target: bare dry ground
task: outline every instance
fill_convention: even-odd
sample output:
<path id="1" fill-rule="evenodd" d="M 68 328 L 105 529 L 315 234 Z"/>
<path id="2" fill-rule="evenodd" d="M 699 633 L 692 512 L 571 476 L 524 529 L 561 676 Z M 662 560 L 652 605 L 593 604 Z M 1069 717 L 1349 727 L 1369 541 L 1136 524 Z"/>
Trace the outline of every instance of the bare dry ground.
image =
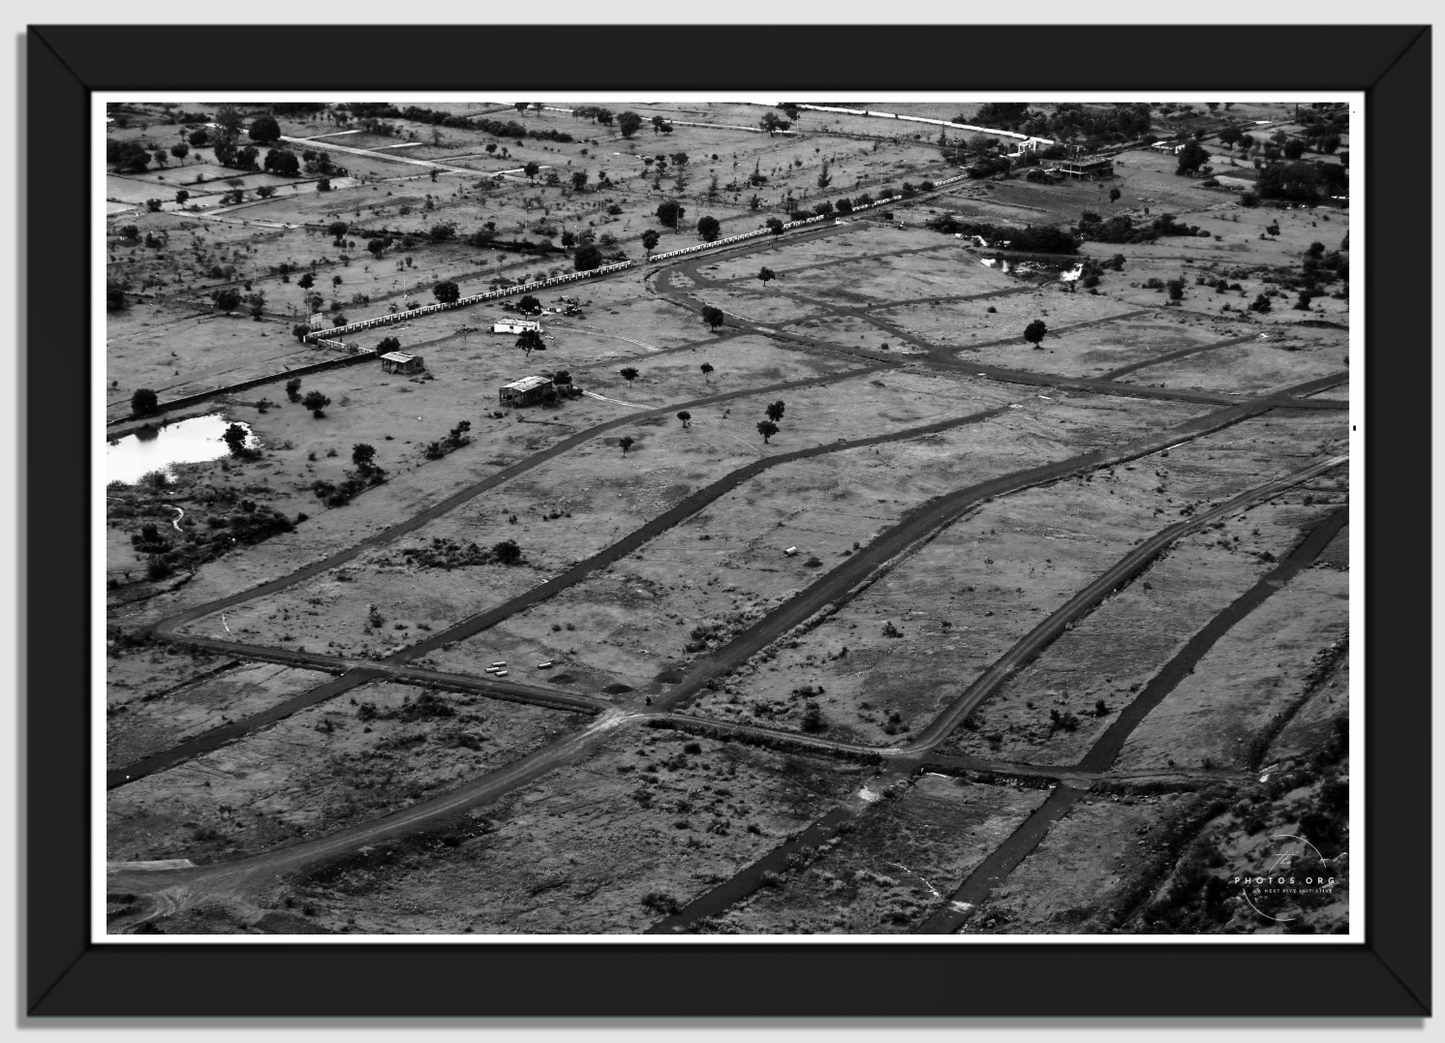
<path id="1" fill-rule="evenodd" d="M 274 664 L 233 662 L 180 687 L 134 698 L 122 704 L 114 701 L 118 681 L 113 670 L 110 686 L 113 699 L 108 721 L 107 768 L 113 770 L 232 720 L 245 718 L 326 681 L 329 677 L 322 672 L 297 669 Z"/>
<path id="2" fill-rule="evenodd" d="M 1046 791 L 977 785 L 937 775 L 923 775 L 898 796 L 875 803 L 842 834 L 815 850 L 804 849 L 795 867 L 767 881 L 768 885 L 725 913 L 698 924 L 697 933 L 756 934 L 903 934 L 946 900 L 967 875 L 1047 797 Z"/>
<path id="3" fill-rule="evenodd" d="M 297 899 L 320 907 L 317 923 L 334 930 L 382 934 L 540 933 L 593 934 L 639 933 L 674 908 L 745 867 L 858 787 L 860 772 L 669 732 L 622 732 L 586 764 L 561 768 L 527 789 L 474 812 L 450 834 L 457 842 L 424 847 L 399 845 L 303 873 L 291 885 Z"/>
<path id="4" fill-rule="evenodd" d="M 116 861 L 185 858 L 201 863 L 235 859 L 281 845 L 319 836 L 406 806 L 517 759 L 569 728 L 573 715 L 389 683 L 376 683 L 353 690 L 348 701 L 317 705 L 190 762 L 111 791 L 108 797 L 108 858 Z"/>

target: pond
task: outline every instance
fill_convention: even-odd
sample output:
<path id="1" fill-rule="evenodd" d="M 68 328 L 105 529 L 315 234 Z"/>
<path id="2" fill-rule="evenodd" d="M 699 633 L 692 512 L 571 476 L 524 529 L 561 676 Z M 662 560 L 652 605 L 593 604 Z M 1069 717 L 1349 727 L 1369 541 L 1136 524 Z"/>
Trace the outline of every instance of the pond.
<path id="1" fill-rule="evenodd" d="M 1000 257 L 979 259 L 982 265 L 1022 278 L 1036 275 L 1041 276 L 1056 276 L 1060 281 L 1069 282 L 1077 280 L 1082 273 L 1083 264 L 1069 262 L 1013 261 Z"/>
<path id="2" fill-rule="evenodd" d="M 222 414 L 212 414 L 155 427 L 149 427 L 112 441 L 106 449 L 106 482 L 133 483 L 147 473 L 159 470 L 168 472 L 172 464 L 204 462 L 227 456 L 230 451 L 221 437 L 231 424 Z M 242 423 L 248 434 L 246 446 L 253 449 L 259 446 L 259 441 L 246 424 Z"/>

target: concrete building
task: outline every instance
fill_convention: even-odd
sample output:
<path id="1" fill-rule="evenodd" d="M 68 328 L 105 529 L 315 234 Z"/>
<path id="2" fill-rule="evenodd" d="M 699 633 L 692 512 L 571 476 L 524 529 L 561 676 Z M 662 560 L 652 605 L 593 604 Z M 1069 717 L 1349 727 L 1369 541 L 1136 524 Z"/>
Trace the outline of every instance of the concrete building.
<path id="1" fill-rule="evenodd" d="M 1083 179 L 1113 178 L 1113 160 L 1102 157 L 1079 157 L 1057 161 L 1050 169 L 1066 176 Z"/>
<path id="2" fill-rule="evenodd" d="M 501 405 L 515 407 L 529 405 L 543 400 L 554 392 L 552 380 L 546 376 L 532 375 L 502 386 L 499 390 L 499 401 Z"/>
<path id="3" fill-rule="evenodd" d="M 401 352 L 390 352 L 380 355 L 383 371 L 387 373 L 399 373 L 409 375 L 422 372 L 425 368 L 423 359 L 419 356 L 409 354 Z"/>
<path id="4" fill-rule="evenodd" d="M 492 333 L 497 334 L 520 334 L 527 331 L 543 332 L 541 322 L 526 320 L 494 321 Z"/>

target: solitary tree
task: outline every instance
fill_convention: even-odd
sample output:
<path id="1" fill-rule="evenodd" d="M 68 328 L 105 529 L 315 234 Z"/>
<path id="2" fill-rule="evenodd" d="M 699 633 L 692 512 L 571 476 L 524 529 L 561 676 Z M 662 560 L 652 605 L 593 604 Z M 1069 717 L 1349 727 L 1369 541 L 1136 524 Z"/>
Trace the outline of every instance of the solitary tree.
<path id="1" fill-rule="evenodd" d="M 302 400 L 303 407 L 311 411 L 316 419 L 324 417 L 326 407 L 330 405 L 331 400 L 321 392 L 313 390 L 308 392 Z"/>
<path id="2" fill-rule="evenodd" d="M 582 192 L 589 179 L 589 175 L 587 171 L 575 171 L 571 176 L 572 184 L 575 191 Z"/>
<path id="3" fill-rule="evenodd" d="M 574 257 L 575 271 L 588 271 L 593 270 L 601 266 L 602 258 L 599 248 L 591 243 L 578 248 Z"/>
<path id="4" fill-rule="evenodd" d="M 460 297 L 460 289 L 454 281 L 446 280 L 435 285 L 433 292 L 434 296 L 439 303 L 446 304 L 456 302 Z"/>
<path id="5" fill-rule="evenodd" d="M 184 205 L 189 198 L 189 192 L 185 190 L 177 190 L 175 198 L 176 205 Z"/>
<path id="6" fill-rule="evenodd" d="M 156 411 L 158 404 L 158 397 L 156 391 L 149 389 L 139 389 L 133 393 L 131 400 L 131 407 L 133 415 L 147 415 Z"/>
<path id="7" fill-rule="evenodd" d="M 353 463 L 357 470 L 363 474 L 367 474 L 373 469 L 376 451 L 374 447 L 368 444 L 360 443 L 354 445 L 352 457 Z"/>
<path id="8" fill-rule="evenodd" d="M 271 115 L 263 115 L 252 122 L 249 128 L 249 136 L 253 141 L 262 142 L 269 142 L 279 140 L 281 133 L 277 122 Z"/>
<path id="9" fill-rule="evenodd" d="M 345 244 L 343 238 L 349 227 L 346 222 L 336 221 L 328 225 L 327 231 L 333 238 L 333 245 L 340 246 Z"/>
<path id="10" fill-rule="evenodd" d="M 1121 196 L 1120 190 L 1116 187 L 1110 189 L 1109 196 L 1109 201 L 1112 203 L 1117 202 Z"/>
<path id="11" fill-rule="evenodd" d="M 781 235 L 784 230 L 784 223 L 779 217 L 769 217 L 765 223 L 767 228 L 772 235 Z"/>
<path id="12" fill-rule="evenodd" d="M 1250 310 L 1262 313 L 1267 312 L 1271 310 L 1272 304 L 1270 298 L 1264 294 L 1259 294 L 1249 308 Z"/>
<path id="13" fill-rule="evenodd" d="M 504 565 L 510 566 L 520 561 L 522 555 L 519 545 L 513 540 L 506 540 L 498 543 L 493 546 L 492 550 L 498 562 Z"/>
<path id="14" fill-rule="evenodd" d="M 230 453 L 234 457 L 243 457 L 246 453 L 246 443 L 249 434 L 241 424 L 231 423 L 221 437 L 226 444 Z"/>
<path id="15" fill-rule="evenodd" d="M 263 314 L 266 301 L 266 294 L 262 291 L 256 291 L 246 296 L 245 300 L 247 304 L 254 321 L 261 321 Z"/>
<path id="16" fill-rule="evenodd" d="M 619 371 L 619 375 L 631 386 L 633 382 L 640 374 L 634 367 L 626 367 Z"/>
<path id="17" fill-rule="evenodd" d="M 528 178 L 530 182 L 534 182 L 535 176 L 540 172 L 540 165 L 535 161 L 529 161 L 524 165 L 523 172 Z"/>
<path id="18" fill-rule="evenodd" d="M 171 147 L 170 151 L 171 155 L 178 159 L 183 161 L 189 152 L 189 147 L 184 141 Z"/>
<path id="19" fill-rule="evenodd" d="M 216 307 L 226 314 L 232 313 L 240 304 L 243 298 L 239 290 L 228 287 L 216 292 L 214 299 Z"/>
<path id="20" fill-rule="evenodd" d="M 300 400 L 301 377 L 294 377 L 286 382 L 285 386 L 285 390 L 289 400 L 295 402 Z"/>
<path id="21" fill-rule="evenodd" d="M 626 455 L 628 450 L 635 444 L 635 440 L 630 436 L 624 436 L 619 439 L 618 445 L 622 448 L 624 456 Z"/>
<path id="22" fill-rule="evenodd" d="M 523 296 L 516 304 L 517 310 L 524 314 L 535 314 L 540 313 L 543 309 L 541 303 L 534 295 L 529 294 Z"/>
<path id="23" fill-rule="evenodd" d="M 630 139 L 644 123 L 642 117 L 633 111 L 625 111 L 617 115 L 617 127 L 623 138 Z"/>
<path id="24" fill-rule="evenodd" d="M 685 214 L 685 208 L 675 200 L 669 199 L 657 206 L 656 215 L 661 223 L 666 226 L 672 227 L 677 230 L 681 219 Z"/>
<path id="25" fill-rule="evenodd" d="M 725 316 L 721 309 L 711 306 L 707 306 L 702 309 L 702 317 L 709 327 L 714 331 L 725 322 Z"/>
<path id="26" fill-rule="evenodd" d="M 774 422 L 780 421 L 783 417 L 785 410 L 785 404 L 781 399 L 768 405 L 765 411 L 768 418 Z"/>
<path id="27" fill-rule="evenodd" d="M 515 346 L 524 351 L 524 357 L 529 358 L 533 350 L 547 350 L 541 335 L 538 331 L 529 329 L 523 332 L 516 341 Z"/>
<path id="28" fill-rule="evenodd" d="M 764 437 L 765 444 L 769 444 L 770 437 L 777 433 L 779 429 L 776 423 L 769 420 L 765 420 L 757 423 L 757 430 Z"/>
<path id="29" fill-rule="evenodd" d="M 700 369 L 703 374 L 706 381 L 710 382 L 710 374 L 714 371 L 714 367 L 709 363 L 705 362 L 700 365 Z"/>
<path id="30" fill-rule="evenodd" d="M 310 272 L 306 272 L 297 280 L 297 286 L 304 290 L 309 290 L 314 284 L 314 275 Z"/>
<path id="31" fill-rule="evenodd" d="M 817 185 L 820 190 L 825 190 L 833 180 L 829 172 L 829 163 L 824 159 L 821 171 L 817 178 Z"/>
<path id="32" fill-rule="evenodd" d="M 1276 220 L 1265 228 L 1266 234 L 1272 237 L 1278 237 L 1280 234 L 1280 228 Z"/>
<path id="33" fill-rule="evenodd" d="M 1184 283 L 1182 279 L 1169 280 L 1166 284 L 1169 301 L 1181 301 L 1184 295 Z"/>
<path id="34" fill-rule="evenodd" d="M 660 234 L 655 230 L 649 229 L 644 231 L 641 237 L 642 244 L 648 256 L 650 256 L 652 251 L 657 245 L 660 239 Z"/>
<path id="35" fill-rule="evenodd" d="M 765 287 L 770 280 L 776 279 L 776 275 L 769 267 L 763 266 L 757 276 Z"/>
<path id="36" fill-rule="evenodd" d="M 1035 320 L 1026 327 L 1024 334 L 1025 340 L 1033 344 L 1035 348 L 1039 348 L 1044 337 L 1048 332 L 1046 324 L 1041 320 Z"/>
<path id="37" fill-rule="evenodd" d="M 720 223 L 716 218 L 709 215 L 702 218 L 697 222 L 697 229 L 704 241 L 711 242 L 717 239 L 720 233 Z"/>
<path id="38" fill-rule="evenodd" d="M 569 371 L 565 370 L 557 370 L 551 377 L 553 384 L 559 387 L 567 386 L 572 383 L 572 378 Z"/>
<path id="39" fill-rule="evenodd" d="M 681 422 L 684 428 L 690 427 L 691 413 L 685 410 L 676 413 L 677 417 Z"/>

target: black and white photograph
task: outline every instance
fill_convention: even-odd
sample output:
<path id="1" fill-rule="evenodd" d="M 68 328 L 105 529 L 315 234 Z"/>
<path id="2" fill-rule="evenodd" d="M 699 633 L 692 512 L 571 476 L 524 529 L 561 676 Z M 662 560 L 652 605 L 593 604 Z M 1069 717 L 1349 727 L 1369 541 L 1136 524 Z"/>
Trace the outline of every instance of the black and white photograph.
<path id="1" fill-rule="evenodd" d="M 1364 938 L 1362 733 L 1364 253 L 1362 93 L 494 92 L 96 92 L 92 99 L 93 227 L 92 490 L 95 940 L 574 942 L 1196 942 L 1357 944 Z"/>

